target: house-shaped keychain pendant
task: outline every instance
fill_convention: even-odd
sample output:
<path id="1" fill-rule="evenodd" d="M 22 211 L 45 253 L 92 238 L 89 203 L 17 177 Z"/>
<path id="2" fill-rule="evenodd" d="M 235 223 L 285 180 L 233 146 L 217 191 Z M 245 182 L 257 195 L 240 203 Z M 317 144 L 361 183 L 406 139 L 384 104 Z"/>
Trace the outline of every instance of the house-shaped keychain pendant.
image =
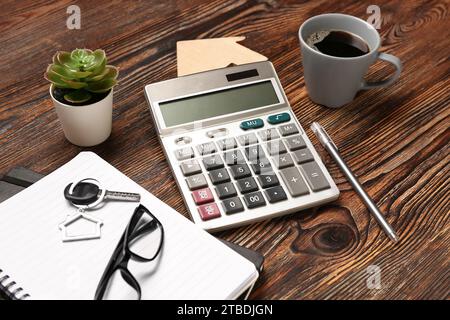
<path id="1" fill-rule="evenodd" d="M 71 215 L 67 215 L 65 220 L 59 224 L 59 228 L 62 233 L 62 242 L 77 241 L 95 239 L 99 239 L 101 236 L 101 227 L 103 224 L 102 220 L 96 218 L 86 213 L 83 209 L 79 209 L 76 213 Z M 71 225 L 77 221 L 81 220 L 83 219 L 91 223 L 95 224 L 95 229 L 93 233 L 87 234 L 83 234 L 69 235 L 68 230 L 67 230 Z"/>

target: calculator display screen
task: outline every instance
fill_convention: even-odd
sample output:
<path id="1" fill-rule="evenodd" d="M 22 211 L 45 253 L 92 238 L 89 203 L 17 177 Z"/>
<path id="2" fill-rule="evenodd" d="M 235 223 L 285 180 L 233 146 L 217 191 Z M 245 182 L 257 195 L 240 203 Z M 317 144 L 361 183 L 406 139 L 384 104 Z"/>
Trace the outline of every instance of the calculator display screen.
<path id="1" fill-rule="evenodd" d="M 232 113 L 248 110 L 256 108 L 280 103 L 275 90 L 270 80 L 261 82 L 217 91 L 159 103 L 160 109 L 166 125 L 168 127 Z"/>

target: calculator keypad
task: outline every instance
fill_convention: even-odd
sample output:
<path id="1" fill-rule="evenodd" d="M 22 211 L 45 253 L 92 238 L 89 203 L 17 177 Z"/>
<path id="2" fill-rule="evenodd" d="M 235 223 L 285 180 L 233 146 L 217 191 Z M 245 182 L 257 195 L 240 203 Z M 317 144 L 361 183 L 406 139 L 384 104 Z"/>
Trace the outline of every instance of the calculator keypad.
<path id="1" fill-rule="evenodd" d="M 218 145 L 220 150 L 228 150 L 233 149 L 237 147 L 237 143 L 235 139 L 236 138 L 226 138 L 224 139 L 218 140 L 217 143 Z"/>
<path id="2" fill-rule="evenodd" d="M 296 136 L 289 137 L 285 139 L 284 140 L 290 151 L 293 151 L 307 147 L 306 146 L 306 144 L 304 140 L 300 135 L 296 135 Z"/>
<path id="3" fill-rule="evenodd" d="M 217 169 L 210 172 L 209 175 L 211 180 L 214 185 L 221 183 L 230 181 L 230 177 L 226 168 L 220 168 L 222 169 Z"/>
<path id="4" fill-rule="evenodd" d="M 222 202 L 222 205 L 224 210 L 226 214 L 232 214 L 244 211 L 244 207 L 239 197 L 232 197 L 234 198 L 227 199 Z"/>
<path id="5" fill-rule="evenodd" d="M 318 191 L 330 188 L 330 186 L 323 173 L 316 162 L 309 162 L 302 165 L 301 164 L 301 169 L 304 174 L 306 179 L 307 179 L 308 183 L 313 191 Z"/>
<path id="6" fill-rule="evenodd" d="M 212 219 L 217 218 L 221 216 L 220 211 L 216 203 L 210 203 L 212 204 L 203 205 L 198 208 L 198 211 L 202 220 L 206 221 Z"/>
<path id="7" fill-rule="evenodd" d="M 187 176 L 195 174 L 200 173 L 202 170 L 199 164 L 196 160 L 187 160 L 189 161 L 182 162 L 180 165 L 181 170 L 184 175 Z"/>
<path id="8" fill-rule="evenodd" d="M 273 140 L 275 141 L 271 141 L 265 145 L 270 155 L 273 156 L 285 153 L 287 152 L 285 145 L 282 140 Z"/>
<path id="9" fill-rule="evenodd" d="M 186 148 L 182 148 L 175 151 L 175 153 L 177 160 L 183 160 L 191 158 L 195 157 L 194 156 L 194 152 L 192 148 L 193 147 L 184 147 Z"/>
<path id="10" fill-rule="evenodd" d="M 205 167 L 208 171 L 224 167 L 224 163 L 221 158 L 220 155 L 216 154 L 211 156 L 205 157 L 203 159 L 203 163 Z"/>
<path id="11" fill-rule="evenodd" d="M 294 123 L 287 123 L 289 124 L 281 125 L 279 128 L 280 131 L 282 136 L 287 136 L 299 133 L 299 131 L 297 127 Z"/>
<path id="12" fill-rule="evenodd" d="M 290 154 L 283 154 L 281 155 L 272 157 L 275 164 L 278 169 L 282 169 L 287 167 L 294 166 L 294 162 Z"/>
<path id="13" fill-rule="evenodd" d="M 242 135 L 238 137 L 238 142 L 239 140 L 240 145 L 245 146 L 257 143 L 258 141 L 257 137 L 256 137 L 255 133 L 251 133 L 243 135 Z"/>
<path id="14" fill-rule="evenodd" d="M 294 197 L 302 195 L 305 195 L 309 193 L 309 190 L 300 173 L 299 169 L 296 167 L 288 167 L 290 168 L 282 169 L 280 172 L 281 175 L 283 180 L 287 186 L 288 189 L 291 195 Z"/>
<path id="15" fill-rule="evenodd" d="M 300 164 L 315 160 L 312 154 L 309 149 L 299 149 L 301 150 L 294 151 L 293 154 L 296 163 Z"/>
<path id="16" fill-rule="evenodd" d="M 258 176 L 258 179 L 262 187 L 263 188 L 267 188 L 279 185 L 279 181 L 275 173 L 270 174 L 262 175 Z"/>
<path id="17" fill-rule="evenodd" d="M 212 142 L 207 142 L 209 143 L 205 143 L 198 146 L 198 151 L 200 155 L 205 155 L 210 154 L 216 152 L 216 148 L 214 143 Z"/>
<path id="18" fill-rule="evenodd" d="M 230 167 L 234 179 L 239 179 L 251 176 L 252 174 L 247 164 L 238 164 Z"/>
<path id="19" fill-rule="evenodd" d="M 236 187 L 235 189 L 233 182 L 227 182 L 229 183 L 224 183 L 216 186 L 216 192 L 219 198 L 219 199 L 223 199 L 235 196 L 237 195 Z"/>
<path id="20" fill-rule="evenodd" d="M 180 167 L 197 208 L 200 216 L 203 221 L 220 218 L 222 211 L 227 216 L 248 210 L 287 200 L 288 194 L 292 197 L 300 197 L 315 192 L 330 188 L 329 183 L 318 165 L 314 160 L 314 156 L 308 148 L 296 124 L 290 121 L 290 117 L 282 116 L 283 120 L 273 122 L 273 127 L 260 129 L 251 128 L 244 134 L 233 137 L 221 137 L 210 142 L 200 144 L 193 147 L 185 147 L 175 150 L 175 156 L 180 162 Z M 199 158 L 194 152 L 198 152 Z M 280 119 L 283 114 L 278 115 Z M 284 182 L 283 186 L 280 181 Z"/>
<path id="21" fill-rule="evenodd" d="M 268 129 L 259 131 L 259 135 L 262 140 L 264 141 L 268 141 L 270 140 L 279 138 L 279 135 L 276 129 L 275 128 L 272 128 Z"/>
<path id="22" fill-rule="evenodd" d="M 257 191 L 259 188 L 254 178 L 252 177 L 248 177 L 246 178 L 245 178 L 237 180 L 237 184 L 240 192 L 243 194 L 250 192 Z"/>
<path id="23" fill-rule="evenodd" d="M 244 195 L 244 200 L 248 208 L 250 209 L 266 205 L 266 203 L 263 196 L 261 192 L 256 192 L 252 193 Z"/>
<path id="24" fill-rule="evenodd" d="M 232 151 L 225 152 L 224 155 L 225 163 L 230 166 L 236 164 L 241 164 L 246 162 L 246 161 L 241 151 L 239 150 L 230 150 Z"/>
<path id="25" fill-rule="evenodd" d="M 281 186 L 277 186 L 275 187 L 270 188 L 266 190 L 265 189 L 265 193 L 269 202 L 269 203 L 273 203 L 285 200 L 287 199 L 287 196 L 285 192 Z"/>
<path id="26" fill-rule="evenodd" d="M 262 158 L 255 162 L 251 163 L 251 166 L 253 170 L 257 175 L 267 173 L 273 171 L 272 167 L 268 159 L 266 158 Z"/>
<path id="27" fill-rule="evenodd" d="M 261 145 L 252 145 L 254 146 L 246 147 L 245 149 L 245 153 L 247 158 L 249 162 L 255 162 L 261 159 L 265 159 L 266 157 L 263 149 Z"/>
<path id="28" fill-rule="evenodd" d="M 206 188 L 198 190 L 192 192 L 192 196 L 196 204 L 199 205 L 211 202 L 214 200 L 213 194 L 209 188 Z"/>
<path id="29" fill-rule="evenodd" d="M 195 174 L 197 175 L 189 176 L 186 180 L 187 184 L 190 190 L 193 190 L 205 187 L 209 186 L 208 185 L 207 181 L 204 175 L 202 174 Z"/>

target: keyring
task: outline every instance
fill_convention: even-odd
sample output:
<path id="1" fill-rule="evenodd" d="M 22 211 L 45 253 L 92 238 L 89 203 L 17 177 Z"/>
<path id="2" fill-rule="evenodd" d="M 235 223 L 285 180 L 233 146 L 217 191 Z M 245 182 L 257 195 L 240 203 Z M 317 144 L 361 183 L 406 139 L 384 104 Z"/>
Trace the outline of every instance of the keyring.
<path id="1" fill-rule="evenodd" d="M 73 193 L 75 187 L 79 184 L 83 182 L 86 182 L 94 184 L 98 186 L 101 191 L 100 195 L 97 200 L 90 204 L 86 205 L 78 205 L 71 202 L 73 206 L 77 207 L 79 209 L 85 210 L 93 208 L 100 204 L 104 200 L 106 193 L 106 189 L 102 187 L 102 186 L 98 180 L 91 178 L 86 178 L 81 180 L 73 182 L 72 183 L 69 189 L 69 194 Z"/>

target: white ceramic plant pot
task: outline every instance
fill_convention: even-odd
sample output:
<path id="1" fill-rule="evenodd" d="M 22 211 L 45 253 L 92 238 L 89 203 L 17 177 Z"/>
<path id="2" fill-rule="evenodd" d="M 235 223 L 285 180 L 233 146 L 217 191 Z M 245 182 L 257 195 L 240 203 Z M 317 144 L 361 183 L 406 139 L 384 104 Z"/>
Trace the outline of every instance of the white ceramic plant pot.
<path id="1" fill-rule="evenodd" d="M 73 106 L 62 103 L 55 99 L 53 95 L 53 84 L 50 88 L 50 92 L 56 112 L 60 121 L 66 138 L 72 143 L 76 145 L 85 147 L 97 145 L 105 141 L 111 135 L 112 121 L 113 89 L 111 89 L 110 93 L 102 100 L 92 104 L 80 106 Z"/>

